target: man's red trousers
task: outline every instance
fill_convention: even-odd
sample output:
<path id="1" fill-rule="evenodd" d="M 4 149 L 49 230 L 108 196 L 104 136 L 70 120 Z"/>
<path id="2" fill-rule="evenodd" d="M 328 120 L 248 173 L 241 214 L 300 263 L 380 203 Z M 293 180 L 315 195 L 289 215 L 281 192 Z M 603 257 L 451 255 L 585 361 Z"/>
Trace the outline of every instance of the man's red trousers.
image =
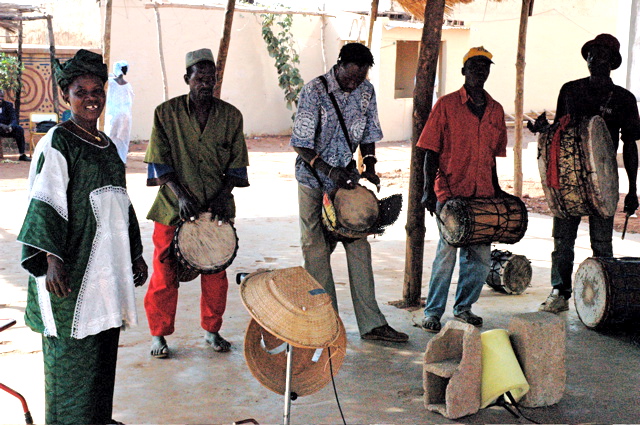
<path id="1" fill-rule="evenodd" d="M 154 248 L 153 263 L 153 271 L 144 301 L 144 305 L 150 329 L 151 336 L 162 336 L 171 335 L 174 331 L 174 327 L 178 296 L 177 261 L 172 251 L 171 245 L 176 226 L 168 226 L 155 222 L 153 237 Z M 225 271 L 213 274 L 201 275 L 201 325 L 204 330 L 211 332 L 218 332 L 222 324 L 222 317 L 225 311 L 228 287 L 228 280 Z"/>

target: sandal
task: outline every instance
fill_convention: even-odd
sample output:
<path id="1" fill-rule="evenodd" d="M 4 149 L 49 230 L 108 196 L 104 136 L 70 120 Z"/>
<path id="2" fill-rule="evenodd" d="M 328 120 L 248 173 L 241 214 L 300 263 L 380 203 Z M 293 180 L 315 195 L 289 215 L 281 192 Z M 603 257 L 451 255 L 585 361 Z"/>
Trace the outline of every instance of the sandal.
<path id="1" fill-rule="evenodd" d="M 153 336 L 152 339 L 152 344 L 151 348 L 150 355 L 155 358 L 167 358 L 169 355 L 169 349 L 166 343 L 166 341 L 163 336 L 157 337 Z"/>
<path id="2" fill-rule="evenodd" d="M 428 316 L 423 319 L 422 324 L 422 328 L 426 331 L 432 333 L 438 333 L 441 329 L 441 324 L 439 318 L 434 316 Z"/>

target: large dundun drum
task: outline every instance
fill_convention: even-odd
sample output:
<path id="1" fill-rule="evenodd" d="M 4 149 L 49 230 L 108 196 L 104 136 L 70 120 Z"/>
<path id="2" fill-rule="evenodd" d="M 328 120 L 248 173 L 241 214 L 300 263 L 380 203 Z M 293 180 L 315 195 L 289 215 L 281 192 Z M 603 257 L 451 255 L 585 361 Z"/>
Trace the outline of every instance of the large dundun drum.
<path id="1" fill-rule="evenodd" d="M 596 329 L 640 323 L 640 258 L 627 257 L 615 258 L 590 257 L 583 261 L 577 270 L 574 281 L 574 302 L 580 320 L 589 328 Z"/>
<path id="2" fill-rule="evenodd" d="M 542 185 L 549 207 L 555 216 L 560 217 L 595 215 L 609 217 L 615 214 L 619 196 L 618 189 L 618 169 L 615 149 L 604 119 L 600 115 L 582 120 L 577 126 L 568 126 L 561 132 L 559 144 L 557 148 L 557 168 L 552 165 L 555 159 L 550 156 L 556 151 L 553 145 L 553 136 L 559 129 L 559 123 L 555 123 L 548 132 L 539 134 L 538 143 L 538 162 Z M 548 173 L 557 173 L 559 185 L 553 188 L 548 179 Z"/>
<path id="3" fill-rule="evenodd" d="M 518 197 L 511 196 L 496 198 L 451 198 L 444 205 L 438 215 L 437 223 L 443 238 L 450 244 L 457 247 L 496 242 L 511 244 L 515 243 L 522 239 L 527 229 L 528 219 L 526 207 Z"/>
<path id="4" fill-rule="evenodd" d="M 509 251 L 494 249 L 491 253 L 491 269 L 486 279 L 486 283 L 495 290 L 504 293 L 511 295 L 518 295 L 524 292 L 530 285 L 532 274 L 532 269 L 530 261 L 524 255 L 513 254 Z"/>
<path id="5" fill-rule="evenodd" d="M 218 220 L 213 220 L 210 212 L 200 214 L 196 221 L 184 221 L 177 226 L 174 236 L 173 243 L 174 252 L 181 265 L 189 271 L 205 274 L 216 273 L 226 269 L 232 262 L 236 255 L 238 247 L 238 240 L 236 232 L 232 224 L 224 221 L 220 226 Z"/>

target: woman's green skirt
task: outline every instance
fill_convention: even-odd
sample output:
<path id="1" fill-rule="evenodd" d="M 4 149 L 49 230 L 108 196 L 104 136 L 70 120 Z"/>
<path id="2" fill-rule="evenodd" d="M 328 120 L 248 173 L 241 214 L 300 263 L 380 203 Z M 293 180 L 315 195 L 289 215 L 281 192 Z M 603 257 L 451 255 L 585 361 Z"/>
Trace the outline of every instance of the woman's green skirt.
<path id="1" fill-rule="evenodd" d="M 120 328 L 113 328 L 95 335 L 79 339 L 42 336 L 45 379 L 45 420 L 47 424 L 107 424 L 112 422 L 112 413 L 118 345 Z"/>

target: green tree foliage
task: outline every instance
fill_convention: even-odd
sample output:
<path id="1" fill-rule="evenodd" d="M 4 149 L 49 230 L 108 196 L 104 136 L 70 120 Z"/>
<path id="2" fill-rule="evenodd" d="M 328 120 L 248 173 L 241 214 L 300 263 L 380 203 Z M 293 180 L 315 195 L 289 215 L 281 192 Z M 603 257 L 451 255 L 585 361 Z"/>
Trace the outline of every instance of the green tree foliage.
<path id="1" fill-rule="evenodd" d="M 0 52 L 0 89 L 14 91 L 18 89 L 18 74 L 24 70 L 24 66 L 19 64 L 17 57 L 6 54 L 7 53 Z"/>
<path id="2" fill-rule="evenodd" d="M 269 55 L 275 59 L 275 66 L 277 70 L 279 86 L 283 89 L 285 94 L 284 98 L 288 109 L 292 111 L 293 105 L 297 106 L 299 93 L 304 85 L 304 82 L 297 67 L 300 62 L 299 57 L 293 45 L 293 37 L 291 31 L 293 20 L 293 16 L 290 14 L 283 15 L 267 14 L 262 14 L 262 36 L 266 43 Z"/>

